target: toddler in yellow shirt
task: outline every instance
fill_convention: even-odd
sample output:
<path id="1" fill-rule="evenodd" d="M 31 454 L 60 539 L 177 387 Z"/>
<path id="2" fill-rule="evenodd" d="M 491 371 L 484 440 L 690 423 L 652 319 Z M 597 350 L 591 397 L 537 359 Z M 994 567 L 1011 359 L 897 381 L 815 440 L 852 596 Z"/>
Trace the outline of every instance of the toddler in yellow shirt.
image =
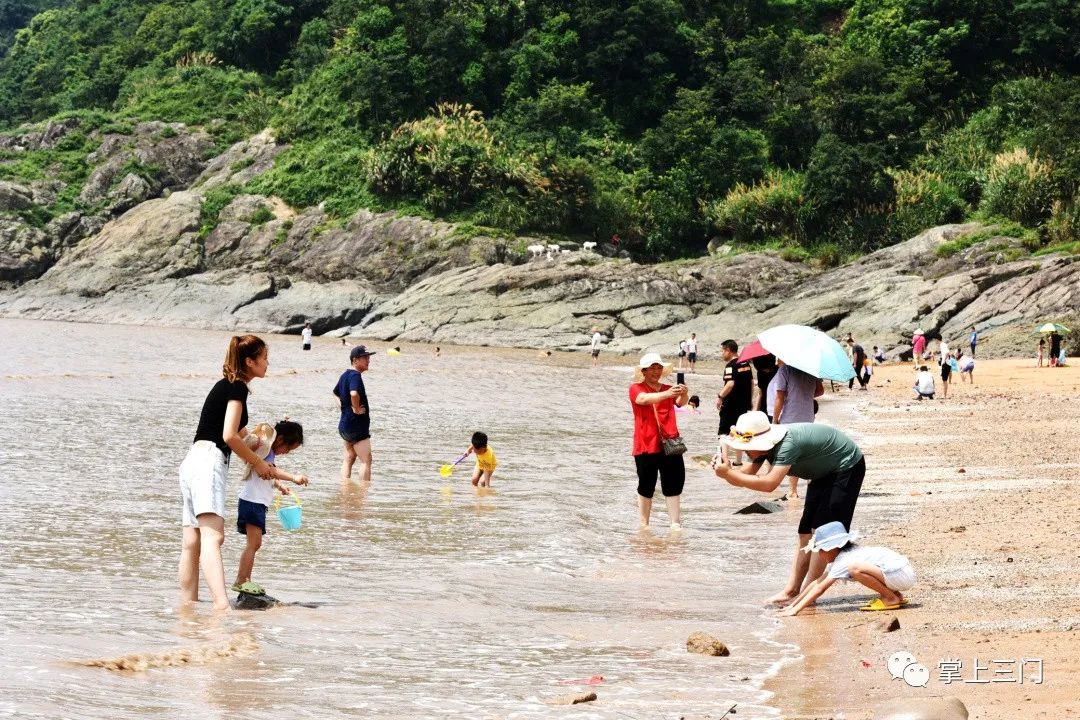
<path id="1" fill-rule="evenodd" d="M 473 433 L 470 447 L 466 450 L 466 455 L 475 454 L 476 463 L 471 482 L 473 486 L 490 487 L 492 475 L 497 466 L 495 453 L 488 444 L 488 438 L 485 433 L 478 431 Z"/>

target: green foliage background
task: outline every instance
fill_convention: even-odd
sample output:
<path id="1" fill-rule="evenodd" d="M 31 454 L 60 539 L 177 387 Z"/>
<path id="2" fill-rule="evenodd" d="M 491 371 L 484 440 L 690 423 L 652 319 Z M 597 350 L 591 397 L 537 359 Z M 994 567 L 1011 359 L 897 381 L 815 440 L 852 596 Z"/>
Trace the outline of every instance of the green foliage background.
<path id="1" fill-rule="evenodd" d="M 1075 243 L 1080 159 L 1080 4 L 1072 0 L 712 0 L 703 3 L 668 0 L 167 0 L 0 0 L 0 128 L 76 111 L 101 111 L 115 118 L 157 119 L 209 126 L 222 146 L 270 125 L 292 148 L 246 190 L 277 194 L 296 207 L 323 202 L 330 213 L 343 217 L 360 207 L 400 209 L 518 231 L 545 232 L 605 240 L 616 232 L 631 251 L 649 259 L 699 254 L 711 238 L 842 254 L 869 250 L 904 239 L 931 225 L 977 215 L 1018 221 L 1054 243 Z M 43 165 L 0 152 L 0 177 L 20 178 L 18 167 Z"/>

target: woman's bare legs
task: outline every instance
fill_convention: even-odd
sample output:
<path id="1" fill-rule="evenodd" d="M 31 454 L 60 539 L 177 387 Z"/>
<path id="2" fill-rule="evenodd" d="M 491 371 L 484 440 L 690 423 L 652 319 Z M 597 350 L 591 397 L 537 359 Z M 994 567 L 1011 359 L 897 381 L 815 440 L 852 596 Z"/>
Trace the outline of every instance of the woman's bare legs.
<path id="1" fill-rule="evenodd" d="M 220 610 L 226 610 L 230 608 L 226 589 L 221 549 L 224 538 L 224 520 L 221 516 L 211 513 L 202 513 L 197 519 L 199 523 L 200 547 L 199 561 L 204 578 L 209 588 L 214 601 L 214 608 Z"/>
<path id="2" fill-rule="evenodd" d="M 681 529 L 681 519 L 680 496 L 665 496 L 666 503 L 670 522 L 673 529 Z"/>
<path id="3" fill-rule="evenodd" d="M 183 527 L 182 550 L 179 563 L 178 578 L 181 591 L 181 601 L 187 603 L 198 602 L 199 581 L 200 537 L 199 529 L 195 527 Z"/>
<path id="4" fill-rule="evenodd" d="M 648 527 L 650 519 L 652 504 L 652 498 L 648 498 L 639 494 L 637 494 L 640 522 L 641 527 Z"/>

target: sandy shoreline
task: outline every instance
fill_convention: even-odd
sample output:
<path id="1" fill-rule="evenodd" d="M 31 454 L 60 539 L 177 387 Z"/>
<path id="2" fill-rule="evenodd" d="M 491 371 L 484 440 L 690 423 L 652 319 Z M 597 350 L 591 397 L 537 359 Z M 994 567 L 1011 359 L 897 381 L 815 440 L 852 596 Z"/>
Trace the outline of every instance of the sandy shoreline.
<path id="1" fill-rule="evenodd" d="M 887 545 L 911 557 L 918 576 L 909 607 L 895 613 L 902 629 L 887 634 L 874 627 L 884 613 L 859 613 L 856 608 L 869 591 L 847 582 L 833 589 L 811 614 L 787 619 L 777 639 L 800 646 L 805 659 L 786 666 L 766 685 L 785 718 L 872 718 L 874 708 L 891 698 L 955 695 L 966 704 L 973 718 L 1080 717 L 1080 503 L 1080 444 L 1078 396 L 1080 367 L 1037 370 L 1028 359 L 980 361 L 975 386 L 954 383 L 946 400 L 911 401 L 911 365 L 878 367 L 870 391 L 835 398 L 851 408 L 851 416 L 833 419 L 858 436 L 867 458 L 868 472 L 854 522 L 867 543 Z M 926 688 L 914 688 L 892 678 L 885 664 L 890 655 L 906 649 L 931 671 Z M 960 678 L 945 684 L 939 660 L 961 660 Z M 1044 682 L 1036 685 L 1037 663 L 1026 664 L 1024 683 L 1017 682 L 1022 659 L 1042 659 Z"/>

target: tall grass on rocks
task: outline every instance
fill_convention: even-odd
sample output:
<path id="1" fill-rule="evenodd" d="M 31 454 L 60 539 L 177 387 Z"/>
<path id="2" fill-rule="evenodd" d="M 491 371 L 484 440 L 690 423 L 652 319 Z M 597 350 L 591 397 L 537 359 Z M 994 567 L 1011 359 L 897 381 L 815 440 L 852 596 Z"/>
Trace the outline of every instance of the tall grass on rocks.
<path id="1" fill-rule="evenodd" d="M 803 193 L 803 177 L 797 173 L 786 171 L 772 171 L 761 181 L 752 185 L 739 183 L 720 200 L 709 207 L 708 216 L 719 231 L 730 236 L 734 241 L 747 244 L 779 240 L 790 244 L 801 245 L 807 240 L 803 220 L 805 213 L 805 201 Z"/>
<path id="2" fill-rule="evenodd" d="M 1050 216 L 1056 193 L 1052 167 L 1050 163 L 1031 156 L 1024 147 L 995 155 L 990 165 L 980 208 L 986 215 L 1004 217 L 1033 227 L 1038 225 Z"/>
<path id="3" fill-rule="evenodd" d="M 542 212 L 542 206 L 553 201 L 551 181 L 539 169 L 534 158 L 513 152 L 493 134 L 482 114 L 467 104 L 444 103 L 436 106 L 434 114 L 399 125 L 387 138 L 372 148 L 366 157 L 365 168 L 370 186 L 375 193 L 386 197 L 407 198 L 417 201 L 431 213 L 449 214 L 479 206 L 491 224 L 516 229 L 530 225 L 533 217 Z"/>

